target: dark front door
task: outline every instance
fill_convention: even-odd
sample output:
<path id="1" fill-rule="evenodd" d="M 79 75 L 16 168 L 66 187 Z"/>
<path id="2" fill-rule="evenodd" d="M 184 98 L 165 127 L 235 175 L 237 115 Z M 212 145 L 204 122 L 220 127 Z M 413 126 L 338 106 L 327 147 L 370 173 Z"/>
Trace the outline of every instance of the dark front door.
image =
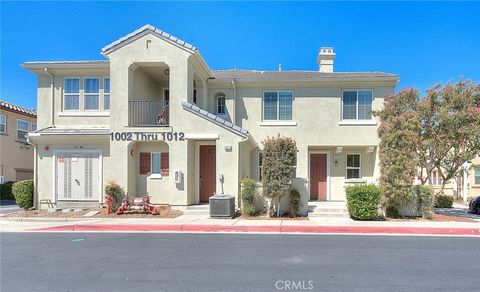
<path id="1" fill-rule="evenodd" d="M 327 154 L 310 154 L 310 200 L 327 200 Z"/>
<path id="2" fill-rule="evenodd" d="M 200 198 L 200 202 L 208 202 L 210 197 L 216 192 L 216 145 L 200 145 L 200 163 L 199 167 L 200 169 L 199 186 Z"/>

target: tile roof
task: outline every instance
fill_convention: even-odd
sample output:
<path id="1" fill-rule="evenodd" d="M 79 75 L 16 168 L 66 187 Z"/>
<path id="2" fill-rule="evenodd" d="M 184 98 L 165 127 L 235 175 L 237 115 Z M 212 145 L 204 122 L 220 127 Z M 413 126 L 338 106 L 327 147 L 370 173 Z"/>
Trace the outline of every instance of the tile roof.
<path id="1" fill-rule="evenodd" d="M 245 138 L 249 134 L 247 130 L 236 125 L 222 118 L 207 111 L 202 109 L 194 104 L 183 100 L 182 105 L 184 109 L 194 114 L 212 122 L 216 124 Z"/>
<path id="2" fill-rule="evenodd" d="M 32 109 L 27 109 L 23 107 L 4 101 L 0 100 L 0 107 L 1 109 L 13 111 L 21 114 L 28 115 L 33 117 L 37 117 L 37 115 L 36 110 Z"/>
<path id="3" fill-rule="evenodd" d="M 197 51 L 196 47 L 168 33 L 151 25 L 147 24 L 136 30 L 124 36 L 104 47 L 101 52 L 103 54 L 107 54 L 116 49 L 126 44 L 136 37 L 143 35 L 147 33 L 151 33 L 171 43 L 187 50 L 193 53 Z"/>
<path id="4" fill-rule="evenodd" d="M 235 69 L 231 70 L 214 70 L 213 73 L 217 81 L 224 81 L 221 79 L 234 79 L 254 81 L 285 81 L 290 80 L 294 81 L 303 80 L 307 81 L 310 80 L 336 80 L 349 79 L 347 80 L 356 79 L 376 79 L 380 80 L 384 79 L 391 80 L 398 80 L 398 75 L 380 72 L 339 72 L 327 73 L 316 71 L 304 71 L 300 70 L 296 71 L 270 71 L 248 70 L 240 70 Z"/>

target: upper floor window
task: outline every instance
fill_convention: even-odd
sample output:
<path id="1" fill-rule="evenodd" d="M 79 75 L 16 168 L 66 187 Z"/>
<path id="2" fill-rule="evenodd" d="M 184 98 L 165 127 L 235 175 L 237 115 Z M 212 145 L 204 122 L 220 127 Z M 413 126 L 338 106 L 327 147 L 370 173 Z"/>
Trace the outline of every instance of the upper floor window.
<path id="1" fill-rule="evenodd" d="M 347 91 L 343 91 L 343 95 L 342 102 L 343 106 L 342 113 L 342 119 L 347 120 L 368 120 L 372 119 L 372 108 L 373 92 L 370 90 L 349 90 Z"/>
<path id="2" fill-rule="evenodd" d="M 6 119 L 7 119 L 5 115 L 0 115 L 0 133 L 6 133 Z"/>
<path id="3" fill-rule="evenodd" d="M 225 115 L 226 113 L 226 107 L 225 100 L 225 96 L 218 96 L 217 99 L 217 114 L 221 115 Z"/>
<path id="4" fill-rule="evenodd" d="M 78 78 L 65 78 L 64 81 L 64 109 L 67 110 L 79 110 L 80 87 L 80 79 Z"/>
<path id="5" fill-rule="evenodd" d="M 360 179 L 361 177 L 361 163 L 360 154 L 347 154 L 346 173 L 346 178 L 349 179 Z"/>
<path id="6" fill-rule="evenodd" d="M 263 114 L 264 120 L 292 120 L 292 111 L 293 91 L 264 91 Z"/>
<path id="7" fill-rule="evenodd" d="M 476 185 L 480 185 L 480 166 L 476 166 L 475 168 L 474 166 L 474 184 Z"/>
<path id="8" fill-rule="evenodd" d="M 99 108 L 99 78 L 84 78 L 84 109 L 87 110 L 98 110 Z"/>
<path id="9" fill-rule="evenodd" d="M 22 120 L 18 119 L 17 122 L 17 139 L 20 140 L 26 140 L 26 135 L 28 134 L 29 130 L 29 122 L 27 121 Z"/>
<path id="10" fill-rule="evenodd" d="M 31 123 L 31 130 L 32 132 L 37 130 L 37 124 L 35 123 Z"/>
<path id="11" fill-rule="evenodd" d="M 104 110 L 110 110 L 110 78 L 104 78 Z"/>

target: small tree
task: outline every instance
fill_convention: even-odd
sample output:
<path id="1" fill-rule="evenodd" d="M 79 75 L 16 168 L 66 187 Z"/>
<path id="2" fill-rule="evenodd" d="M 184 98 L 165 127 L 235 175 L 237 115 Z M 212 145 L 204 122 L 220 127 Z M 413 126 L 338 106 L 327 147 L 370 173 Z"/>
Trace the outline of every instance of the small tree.
<path id="1" fill-rule="evenodd" d="M 294 140 L 290 138 L 282 137 L 279 135 L 275 138 L 268 137 L 263 142 L 262 177 L 262 192 L 269 205 L 268 210 L 269 217 L 274 213 L 274 207 L 276 203 L 277 216 L 279 216 L 280 201 L 283 196 L 290 194 L 291 184 L 291 178 L 296 158 L 296 144 Z"/>
<path id="2" fill-rule="evenodd" d="M 419 102 L 418 118 L 421 124 L 421 130 L 419 134 L 419 141 L 417 150 L 421 182 L 428 185 L 433 189 L 432 174 L 435 170 L 443 180 L 434 197 L 442 192 L 447 182 L 456 177 L 462 165 L 480 154 L 480 86 L 469 81 L 461 81 L 455 84 L 437 85 L 427 91 L 426 97 Z"/>
<path id="3" fill-rule="evenodd" d="M 384 102 L 384 109 L 373 113 L 380 118 L 380 125 L 378 130 L 378 134 L 380 139 L 379 147 L 380 169 L 380 184 L 383 196 L 383 206 L 386 210 L 389 216 L 393 215 L 397 216 L 403 206 L 408 204 L 412 197 L 411 187 L 417 170 L 416 154 L 420 128 L 420 124 L 418 118 L 418 100 L 419 94 L 417 90 L 413 89 L 405 89 L 394 95 L 386 96 Z"/>

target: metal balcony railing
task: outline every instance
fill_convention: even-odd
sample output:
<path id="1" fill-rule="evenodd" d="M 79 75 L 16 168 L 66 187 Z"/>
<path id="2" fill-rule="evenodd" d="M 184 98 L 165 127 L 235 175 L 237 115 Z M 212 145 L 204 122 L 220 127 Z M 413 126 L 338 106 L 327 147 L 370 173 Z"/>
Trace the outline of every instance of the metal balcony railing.
<path id="1" fill-rule="evenodd" d="M 169 108 L 168 104 L 163 101 L 129 101 L 129 126 L 169 126 Z"/>

